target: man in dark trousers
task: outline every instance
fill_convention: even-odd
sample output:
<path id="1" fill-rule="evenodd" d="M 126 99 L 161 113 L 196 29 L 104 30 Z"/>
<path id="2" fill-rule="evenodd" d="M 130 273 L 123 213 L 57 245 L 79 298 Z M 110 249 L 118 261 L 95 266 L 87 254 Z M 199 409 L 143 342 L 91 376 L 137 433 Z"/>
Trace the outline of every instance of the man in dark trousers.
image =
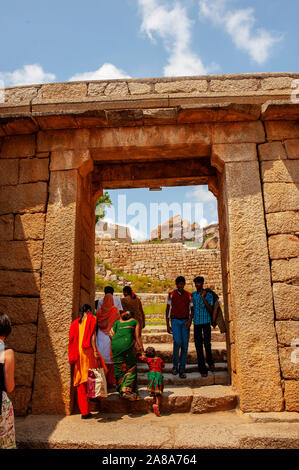
<path id="1" fill-rule="evenodd" d="M 193 317 L 194 325 L 194 338 L 197 354 L 199 371 L 203 377 L 207 377 L 208 373 L 204 357 L 203 348 L 203 343 L 205 347 L 206 359 L 211 371 L 215 370 L 214 362 L 212 357 L 211 338 L 211 326 L 214 300 L 212 292 L 204 290 L 204 278 L 198 275 L 194 280 L 196 291 L 192 293 L 192 298 L 193 306 L 191 310 L 191 317 L 187 326 L 190 328 Z"/>
<path id="2" fill-rule="evenodd" d="M 190 309 L 192 305 L 192 301 L 191 294 L 184 289 L 185 285 L 185 279 L 182 275 L 176 278 L 176 285 L 177 289 L 168 294 L 166 313 L 166 324 L 168 333 L 173 335 L 173 366 L 172 373 L 175 375 L 179 373 L 180 378 L 186 378 L 185 369 L 186 364 L 191 322 L 189 325 L 190 313 Z M 179 359 L 179 351 L 181 348 L 180 357 Z M 170 318 L 171 320 L 171 328 L 170 325 Z"/>

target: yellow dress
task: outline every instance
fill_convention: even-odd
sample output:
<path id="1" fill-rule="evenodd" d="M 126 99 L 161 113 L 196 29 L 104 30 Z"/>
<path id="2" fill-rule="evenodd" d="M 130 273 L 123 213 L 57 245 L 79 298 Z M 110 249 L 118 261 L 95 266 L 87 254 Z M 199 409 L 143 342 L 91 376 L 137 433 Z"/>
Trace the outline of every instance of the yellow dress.
<path id="1" fill-rule="evenodd" d="M 74 369 L 74 386 L 77 386 L 88 381 L 88 370 L 95 367 L 95 361 L 93 349 L 92 347 L 85 349 L 82 348 L 82 346 L 87 316 L 79 325 L 79 358 L 75 364 Z"/>

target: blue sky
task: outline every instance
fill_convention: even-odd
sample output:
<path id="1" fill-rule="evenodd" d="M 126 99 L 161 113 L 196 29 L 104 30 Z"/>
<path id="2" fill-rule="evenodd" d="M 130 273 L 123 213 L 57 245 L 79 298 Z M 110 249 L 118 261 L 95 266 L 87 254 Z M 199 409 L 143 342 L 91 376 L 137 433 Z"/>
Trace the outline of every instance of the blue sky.
<path id="1" fill-rule="evenodd" d="M 0 24 L 1 57 L 0 66 L 0 78 L 6 86 L 57 81 L 120 78 L 126 77 L 139 78 L 169 76 L 233 73 L 274 72 L 298 72 L 299 0 L 93 0 L 0 0 L 1 9 Z M 151 193 L 147 190 L 130 190 L 121 192 L 126 194 L 129 205 L 133 200 L 143 202 L 149 209 L 149 203 L 161 201 L 170 203 L 176 201 L 203 202 L 203 217 L 209 224 L 217 219 L 216 200 L 207 194 L 207 188 L 166 188 L 160 193 Z M 111 197 L 115 203 L 120 192 L 111 191 Z"/>

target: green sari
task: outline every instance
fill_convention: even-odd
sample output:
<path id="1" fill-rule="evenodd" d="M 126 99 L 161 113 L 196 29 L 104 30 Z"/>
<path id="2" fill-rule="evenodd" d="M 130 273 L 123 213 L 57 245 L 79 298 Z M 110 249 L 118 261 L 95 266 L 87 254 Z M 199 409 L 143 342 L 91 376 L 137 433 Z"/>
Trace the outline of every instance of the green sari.
<path id="1" fill-rule="evenodd" d="M 135 336 L 135 329 L 138 321 L 134 319 L 129 320 L 131 321 L 123 322 L 119 320 L 115 322 L 112 328 L 113 334 L 111 345 L 114 367 L 116 382 L 116 387 L 121 397 L 130 399 L 131 400 L 138 400 L 137 377 L 137 359 L 133 349 L 133 340 Z"/>

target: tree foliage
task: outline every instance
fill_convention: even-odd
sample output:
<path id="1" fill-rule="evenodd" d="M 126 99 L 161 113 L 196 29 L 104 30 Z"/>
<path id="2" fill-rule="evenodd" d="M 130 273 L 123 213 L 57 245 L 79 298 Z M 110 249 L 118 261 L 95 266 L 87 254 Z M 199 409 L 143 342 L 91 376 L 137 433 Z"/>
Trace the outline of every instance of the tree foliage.
<path id="1" fill-rule="evenodd" d="M 95 215 L 95 223 L 97 224 L 98 220 L 104 218 L 106 208 L 111 206 L 112 204 L 112 202 L 109 193 L 106 191 L 105 191 L 102 196 L 100 196 L 96 202 Z"/>

